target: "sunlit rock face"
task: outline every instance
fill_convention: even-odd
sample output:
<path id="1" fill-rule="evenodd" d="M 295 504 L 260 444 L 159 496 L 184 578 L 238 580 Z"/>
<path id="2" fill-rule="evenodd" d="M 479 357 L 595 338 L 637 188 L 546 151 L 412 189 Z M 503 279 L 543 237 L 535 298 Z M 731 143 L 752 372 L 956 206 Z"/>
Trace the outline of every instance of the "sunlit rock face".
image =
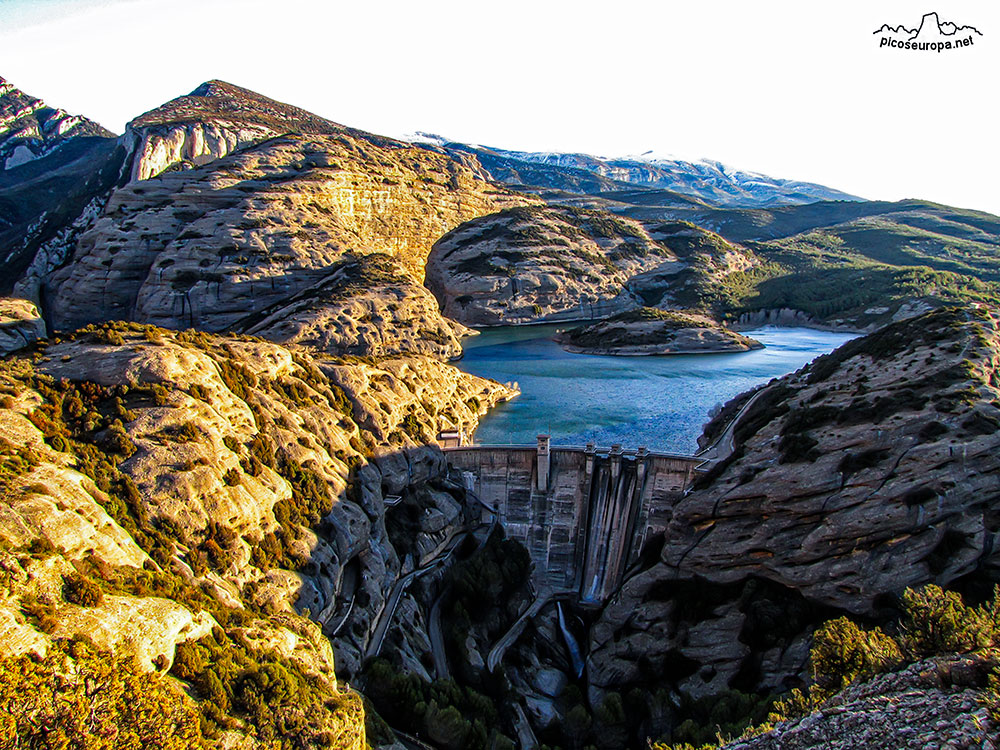
<path id="1" fill-rule="evenodd" d="M 18 288 L 23 295 L 44 301 L 55 329 L 68 329 L 99 320 L 128 319 L 176 328 L 193 327 L 219 332 L 323 281 L 345 257 L 378 253 L 392 257 L 413 281 L 422 281 L 425 258 L 436 240 L 459 223 L 524 200 L 490 183 L 472 158 L 460 160 L 439 152 L 351 130 L 234 87 L 214 82 L 134 121 L 123 139 L 129 146 L 132 180 L 96 202 L 75 224 L 43 246 Z"/>

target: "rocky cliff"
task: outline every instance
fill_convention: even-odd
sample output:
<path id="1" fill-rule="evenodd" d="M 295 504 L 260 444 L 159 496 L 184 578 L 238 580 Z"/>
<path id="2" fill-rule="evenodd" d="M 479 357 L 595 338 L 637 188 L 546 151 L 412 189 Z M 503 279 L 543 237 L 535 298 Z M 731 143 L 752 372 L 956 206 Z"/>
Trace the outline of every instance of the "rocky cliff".
<path id="1" fill-rule="evenodd" d="M 731 446 L 698 487 L 674 507 L 658 562 L 626 582 L 591 630 L 591 684 L 604 689 L 641 679 L 649 665 L 661 665 L 683 690 L 699 695 L 731 688 L 781 688 L 804 668 L 808 633 L 823 613 L 841 611 L 876 618 L 904 587 L 995 576 L 998 558 L 993 539 L 996 529 L 997 446 L 1000 439 L 1000 332 L 989 310 L 949 308 L 896 324 L 853 342 L 727 407 L 705 434 Z M 732 434 L 720 427 L 736 417 Z"/>
<path id="2" fill-rule="evenodd" d="M 284 136 L 188 171 L 166 173 L 153 180 L 133 182 L 115 191 L 106 203 L 81 218 L 73 229 L 43 247 L 18 290 L 41 299 L 54 329 L 69 329 L 88 322 L 119 318 L 179 327 L 224 330 L 251 311 L 264 309 L 321 281 L 347 252 L 383 252 L 396 258 L 419 281 L 423 261 L 434 241 L 457 223 L 493 209 L 506 197 L 464 165 L 418 148 L 381 148 L 344 136 Z"/>
<path id="3" fill-rule="evenodd" d="M 0 525 L 6 586 L 1 608 L 5 654 L 44 652 L 51 639 L 85 634 L 100 647 L 134 654 L 147 669 L 170 671 L 194 683 L 196 695 L 205 700 L 213 678 L 191 661 L 199 648 L 238 648 L 250 658 L 302 675 L 318 701 L 340 701 L 339 711 L 304 718 L 297 741 L 310 743 L 325 732 L 338 732 L 336 747 L 361 747 L 360 704 L 352 693 L 338 694 L 332 665 L 347 676 L 357 670 L 394 583 L 464 527 L 464 490 L 451 480 L 441 453 L 427 446 L 443 425 L 474 424 L 481 410 L 512 394 L 501 385 L 462 374 L 435 359 L 415 356 L 372 362 L 321 361 L 258 339 L 179 334 L 151 327 L 117 325 L 92 329 L 4 364 L 2 405 L 4 510 Z M 404 556 L 398 553 L 386 531 L 384 493 L 440 510 L 412 528 Z M 238 732 L 251 739 L 267 739 L 262 718 L 245 709 L 234 694 L 231 710 Z M 354 733 L 345 732 L 345 715 L 353 715 Z"/>
<path id="4" fill-rule="evenodd" d="M 133 156 L 129 177 L 134 180 L 144 180 L 157 175 L 168 169 L 190 169 L 272 137 L 289 133 L 312 134 L 336 134 L 349 132 L 349 129 L 299 108 L 270 99 L 257 93 L 222 81 L 212 80 L 201 85 L 188 95 L 177 98 L 132 120 L 127 127 L 124 138 Z"/>
<path id="5" fill-rule="evenodd" d="M 409 278 L 419 284 L 429 247 L 445 232 L 467 220 L 525 200 L 491 184 L 476 162 L 353 130 L 227 84 L 212 82 L 133 121 L 122 141 L 124 154 L 117 186 L 95 193 L 83 212 L 42 243 L 17 292 L 40 302 L 52 327 L 58 330 L 110 319 L 125 319 L 176 327 L 223 331 L 250 314 L 272 308 L 283 300 L 321 283 L 347 254 L 387 253 L 403 266 Z M 413 283 L 409 288 L 400 295 L 414 297 Z"/>
<path id="6" fill-rule="evenodd" d="M 96 124 L 83 118 L 71 116 L 21 92 L 0 78 L 0 293 L 9 293 L 17 279 L 32 260 L 39 245 L 80 213 L 96 191 L 106 189 L 101 173 L 113 158 L 116 147 L 114 136 Z"/>

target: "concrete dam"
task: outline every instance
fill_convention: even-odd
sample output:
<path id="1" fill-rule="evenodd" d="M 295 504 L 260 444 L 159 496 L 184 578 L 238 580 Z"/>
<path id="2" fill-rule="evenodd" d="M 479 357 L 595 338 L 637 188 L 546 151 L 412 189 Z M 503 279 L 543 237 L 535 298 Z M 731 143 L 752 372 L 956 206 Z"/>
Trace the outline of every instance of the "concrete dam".
<path id="1" fill-rule="evenodd" d="M 619 444 L 602 450 L 589 443 L 586 447 L 551 447 L 549 436 L 539 436 L 537 446 L 464 446 L 445 449 L 448 461 L 464 473 L 467 488 L 495 510 L 509 537 L 524 543 L 534 563 L 535 584 L 553 594 L 571 594 L 584 603 L 602 603 L 618 588 L 628 570 L 640 561 L 643 550 L 667 529 L 674 505 L 700 472 L 706 469 L 704 458 L 648 452 L 645 448 L 626 452 Z"/>

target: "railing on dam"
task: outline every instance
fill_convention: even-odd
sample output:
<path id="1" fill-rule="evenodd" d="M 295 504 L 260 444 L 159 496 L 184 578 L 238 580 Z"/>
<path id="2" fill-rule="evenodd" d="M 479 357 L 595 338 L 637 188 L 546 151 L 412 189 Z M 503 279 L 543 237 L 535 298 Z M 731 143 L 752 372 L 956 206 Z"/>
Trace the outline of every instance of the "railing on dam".
<path id="1" fill-rule="evenodd" d="M 642 447 L 628 451 L 617 445 L 601 449 L 592 444 L 584 446 L 551 446 L 549 436 L 542 435 L 535 446 L 515 445 L 469 445 L 446 448 L 447 460 L 463 472 L 467 488 L 496 510 L 509 536 L 523 543 L 531 554 L 538 583 L 557 593 L 573 593 L 582 601 L 603 601 L 621 582 L 624 571 L 640 560 L 644 549 L 665 532 L 673 507 L 703 468 L 703 460 L 695 456 L 649 451 Z"/>
<path id="2" fill-rule="evenodd" d="M 445 446 L 441 449 L 446 453 L 464 450 L 520 450 L 536 452 L 537 446 L 529 444 L 488 444 L 471 443 L 460 445 Z M 700 464 L 706 461 L 698 455 L 645 450 L 641 447 L 637 449 L 630 449 L 622 448 L 620 455 L 627 457 L 635 457 L 639 455 L 650 457 L 657 457 L 689 461 Z M 549 446 L 551 451 L 566 451 L 586 453 L 592 446 L 566 445 L 557 444 Z M 593 446 L 593 451 L 600 455 L 611 455 L 613 447 Z"/>

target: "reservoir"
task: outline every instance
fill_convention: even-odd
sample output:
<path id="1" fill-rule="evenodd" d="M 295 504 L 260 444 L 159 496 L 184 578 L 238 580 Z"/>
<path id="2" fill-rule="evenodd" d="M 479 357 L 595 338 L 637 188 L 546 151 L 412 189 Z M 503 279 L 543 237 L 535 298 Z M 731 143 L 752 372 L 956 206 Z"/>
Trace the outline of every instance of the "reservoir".
<path id="1" fill-rule="evenodd" d="M 554 445 L 583 445 L 590 441 L 605 447 L 618 442 L 628 449 L 643 445 L 651 450 L 691 454 L 697 449 L 697 439 L 712 409 L 748 389 L 794 371 L 823 354 L 830 352 L 856 335 L 801 328 L 768 327 L 744 332 L 764 344 L 766 349 L 735 353 L 633 357 L 600 356 L 568 353 L 549 338 L 564 325 L 493 327 L 463 341 L 466 355 L 456 365 L 464 371 L 503 382 L 517 381 L 523 394 L 491 411 L 482 421 L 474 439 L 478 444 L 534 444 L 537 434 L 550 434 Z"/>

